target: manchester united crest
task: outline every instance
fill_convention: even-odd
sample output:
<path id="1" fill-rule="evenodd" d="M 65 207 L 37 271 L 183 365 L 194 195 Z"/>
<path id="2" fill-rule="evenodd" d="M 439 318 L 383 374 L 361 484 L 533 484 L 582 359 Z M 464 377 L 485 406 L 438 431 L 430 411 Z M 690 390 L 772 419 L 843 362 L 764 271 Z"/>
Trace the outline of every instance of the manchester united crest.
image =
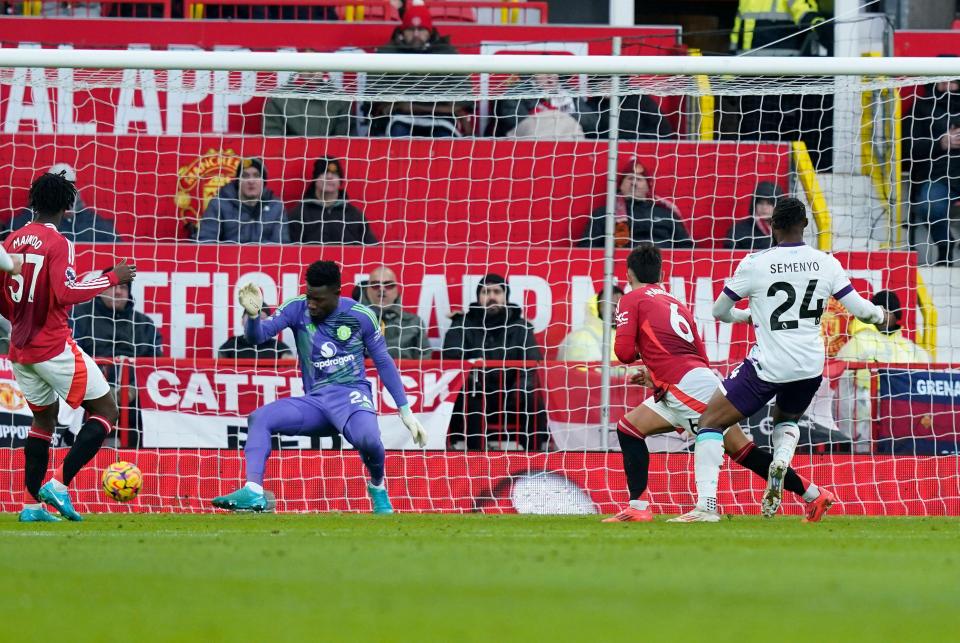
<path id="1" fill-rule="evenodd" d="M 211 148 L 204 154 L 185 166 L 179 168 L 176 198 L 176 205 L 179 216 L 186 226 L 194 228 L 211 199 L 216 196 L 220 189 L 234 178 L 241 159 L 232 149 L 218 150 Z"/>
<path id="2" fill-rule="evenodd" d="M 16 411 L 26 407 L 26 402 L 24 397 L 20 390 L 8 382 L 0 382 L 0 407 L 9 411 Z"/>

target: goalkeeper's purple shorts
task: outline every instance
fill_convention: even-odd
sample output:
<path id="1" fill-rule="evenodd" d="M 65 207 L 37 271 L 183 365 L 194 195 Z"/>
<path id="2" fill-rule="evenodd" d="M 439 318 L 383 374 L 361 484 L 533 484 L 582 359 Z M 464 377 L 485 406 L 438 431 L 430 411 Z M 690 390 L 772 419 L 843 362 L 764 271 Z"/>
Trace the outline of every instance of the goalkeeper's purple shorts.
<path id="1" fill-rule="evenodd" d="M 269 455 L 272 435 L 307 435 L 316 433 L 332 426 L 359 451 L 368 466 L 380 467 L 376 476 L 381 477 L 384 454 L 377 418 L 370 395 L 371 391 L 369 385 L 365 383 L 351 386 L 328 385 L 319 392 L 301 397 L 279 399 L 259 409 L 250 415 L 245 452 L 247 467 L 247 480 L 262 484 L 266 462 Z"/>
<path id="2" fill-rule="evenodd" d="M 279 399 L 257 410 L 251 415 L 249 424 L 250 430 L 259 429 L 261 424 L 272 434 L 297 435 L 312 434 L 331 427 L 335 429 L 354 445 L 356 440 L 347 433 L 367 432 L 372 431 L 379 434 L 379 429 L 368 383 L 353 385 L 328 385 L 318 392 L 300 397 Z M 350 421 L 356 413 L 362 416 Z"/>

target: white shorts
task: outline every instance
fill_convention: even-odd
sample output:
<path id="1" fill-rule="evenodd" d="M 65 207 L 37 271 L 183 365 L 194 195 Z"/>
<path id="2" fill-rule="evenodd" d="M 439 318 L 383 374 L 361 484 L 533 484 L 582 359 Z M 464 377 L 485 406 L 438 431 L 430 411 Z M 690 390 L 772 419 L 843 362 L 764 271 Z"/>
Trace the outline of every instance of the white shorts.
<path id="1" fill-rule="evenodd" d="M 64 351 L 55 357 L 40 363 L 30 364 L 12 363 L 12 369 L 17 383 L 32 410 L 36 411 L 55 403 L 58 397 L 63 398 L 71 408 L 78 408 L 84 400 L 97 399 L 109 393 L 110 388 L 102 372 L 92 359 L 70 338 L 66 342 Z"/>
<path id="2" fill-rule="evenodd" d="M 692 436 L 697 435 L 699 419 L 713 394 L 717 389 L 721 380 L 711 369 L 703 367 L 693 369 L 685 374 L 678 385 L 670 385 L 665 395 L 657 402 L 650 396 L 642 403 L 674 426 L 687 432 Z"/>

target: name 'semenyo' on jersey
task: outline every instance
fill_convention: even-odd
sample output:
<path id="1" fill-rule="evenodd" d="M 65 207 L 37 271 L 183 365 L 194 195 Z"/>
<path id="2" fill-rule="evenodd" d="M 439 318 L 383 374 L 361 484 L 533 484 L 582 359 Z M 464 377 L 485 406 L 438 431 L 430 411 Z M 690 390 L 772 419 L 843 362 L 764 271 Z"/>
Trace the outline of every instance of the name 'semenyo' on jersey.
<path id="1" fill-rule="evenodd" d="M 819 271 L 820 267 L 819 262 L 815 261 L 784 263 L 772 263 L 769 267 L 771 274 L 778 274 L 788 272 L 800 272 Z"/>

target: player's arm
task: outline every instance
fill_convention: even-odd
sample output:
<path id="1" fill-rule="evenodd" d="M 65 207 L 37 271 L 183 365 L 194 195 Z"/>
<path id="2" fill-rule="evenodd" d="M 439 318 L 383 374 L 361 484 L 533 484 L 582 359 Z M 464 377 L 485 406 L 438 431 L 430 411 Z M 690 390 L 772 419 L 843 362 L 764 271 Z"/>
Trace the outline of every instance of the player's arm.
<path id="1" fill-rule="evenodd" d="M 853 287 L 841 264 L 835 257 L 831 257 L 834 276 L 832 283 L 832 292 L 834 297 L 853 315 L 862 322 L 872 324 L 877 324 L 887 321 L 888 313 L 881 307 L 863 298 Z"/>
<path id="2" fill-rule="evenodd" d="M 720 321 L 728 323 L 745 322 L 750 320 L 750 309 L 739 309 L 735 308 L 736 303 L 749 296 L 751 283 L 751 263 L 750 256 L 743 258 L 732 276 L 727 280 L 721 293 L 715 302 L 712 311 L 714 318 Z"/>
<path id="3" fill-rule="evenodd" d="M 638 323 L 638 317 L 636 306 L 631 301 L 627 301 L 627 297 L 621 297 L 617 307 L 616 318 L 616 332 L 614 342 L 614 352 L 621 363 L 628 364 L 637 360 L 639 356 L 637 349 Z"/>
<path id="4" fill-rule="evenodd" d="M 361 337 L 367 352 L 370 356 L 376 367 L 382 381 L 397 405 L 401 419 L 417 445 L 425 448 L 427 440 L 426 430 L 412 412 L 403 387 L 399 371 L 394 360 L 389 354 L 379 325 L 374 319 L 371 312 L 368 316 L 365 308 L 353 308 L 361 327 Z"/>
<path id="5" fill-rule="evenodd" d="M 838 291 L 834 293 L 834 297 L 853 315 L 862 322 L 872 324 L 879 324 L 888 320 L 889 313 L 880 306 L 876 305 L 864 298 L 854 289 L 849 282 Z"/>
<path id="6" fill-rule="evenodd" d="M 262 320 L 259 315 L 263 305 L 262 291 L 256 285 L 249 283 L 238 290 L 238 301 L 248 316 L 244 329 L 245 336 L 253 345 L 259 345 L 276 336 L 291 325 L 290 314 L 291 306 L 286 303 L 280 306 L 274 316 Z"/>
<path id="7" fill-rule="evenodd" d="M 0 270 L 15 275 L 19 274 L 22 266 L 23 260 L 21 256 L 8 254 L 6 250 L 0 245 Z"/>
<path id="8" fill-rule="evenodd" d="M 735 308 L 736 303 L 740 300 L 738 296 L 724 288 L 714 304 L 712 311 L 714 318 L 722 322 L 730 323 L 749 322 L 751 318 L 751 314 L 749 309 L 741 309 Z"/>
<path id="9" fill-rule="evenodd" d="M 106 271 L 99 277 L 82 282 L 76 282 L 76 271 L 73 264 L 74 249 L 71 243 L 67 241 L 66 248 L 58 248 L 50 254 L 50 266 L 49 281 L 56 301 L 63 306 L 68 306 L 89 301 L 110 287 L 120 284 L 129 284 L 134 280 L 136 273 L 136 267 L 123 261 Z"/>

